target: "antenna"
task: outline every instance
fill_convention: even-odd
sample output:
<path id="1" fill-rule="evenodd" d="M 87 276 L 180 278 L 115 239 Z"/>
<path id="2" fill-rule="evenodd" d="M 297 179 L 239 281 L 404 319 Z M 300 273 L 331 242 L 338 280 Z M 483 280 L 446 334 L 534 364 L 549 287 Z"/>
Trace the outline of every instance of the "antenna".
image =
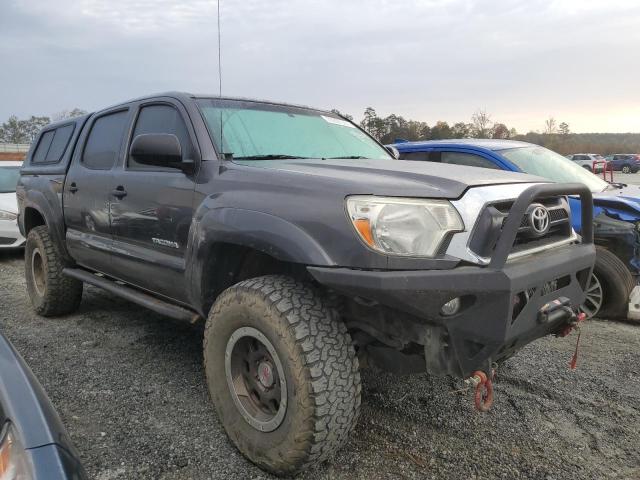
<path id="1" fill-rule="evenodd" d="M 222 98 L 222 76 L 221 53 L 221 30 L 220 7 L 220 0 L 217 0 L 217 17 L 218 51 L 218 59 L 219 93 L 219 97 Z"/>
<path id="2" fill-rule="evenodd" d="M 217 23 L 218 45 L 218 63 L 219 97 L 221 100 L 222 96 L 222 75 L 221 52 L 221 27 L 220 4 L 220 0 L 217 0 Z M 220 108 L 220 153 L 224 158 L 223 133 L 223 119 L 222 108 Z"/>

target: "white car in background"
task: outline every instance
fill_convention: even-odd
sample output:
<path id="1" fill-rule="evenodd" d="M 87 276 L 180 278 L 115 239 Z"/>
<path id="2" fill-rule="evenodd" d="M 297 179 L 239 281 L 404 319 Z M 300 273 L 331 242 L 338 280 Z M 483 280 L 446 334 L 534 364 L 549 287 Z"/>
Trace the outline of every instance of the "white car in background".
<path id="1" fill-rule="evenodd" d="M 16 196 L 16 187 L 22 162 L 0 161 L 0 249 L 8 249 L 21 247 L 25 244 L 25 239 L 21 234 L 18 227 L 17 220 L 18 208 Z"/>
<path id="2" fill-rule="evenodd" d="M 602 172 L 603 168 L 605 164 L 601 163 L 596 164 L 594 172 L 593 163 L 595 161 L 602 162 L 606 162 L 606 159 L 602 155 L 598 154 L 574 154 L 568 155 L 566 157 L 584 168 L 594 173 Z"/>

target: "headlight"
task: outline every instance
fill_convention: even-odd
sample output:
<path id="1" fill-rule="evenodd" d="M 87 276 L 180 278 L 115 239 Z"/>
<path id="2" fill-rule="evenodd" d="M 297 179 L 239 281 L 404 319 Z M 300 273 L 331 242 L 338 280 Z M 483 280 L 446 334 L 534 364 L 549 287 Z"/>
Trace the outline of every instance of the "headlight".
<path id="1" fill-rule="evenodd" d="M 15 213 L 10 212 L 2 210 L 0 210 L 0 220 L 16 220 L 17 218 L 17 214 Z"/>
<path id="2" fill-rule="evenodd" d="M 447 200 L 438 200 L 361 196 L 347 197 L 347 208 L 348 214 L 356 230 L 363 241 L 372 248 L 381 252 L 396 255 L 434 257 L 442 242 L 449 233 L 461 231 L 465 228 L 456 209 Z"/>
<path id="3" fill-rule="evenodd" d="M 32 478 L 27 467 L 28 462 L 26 457 L 25 450 L 18 440 L 10 423 L 7 422 L 0 432 L 0 479 L 5 480 L 26 480 Z"/>

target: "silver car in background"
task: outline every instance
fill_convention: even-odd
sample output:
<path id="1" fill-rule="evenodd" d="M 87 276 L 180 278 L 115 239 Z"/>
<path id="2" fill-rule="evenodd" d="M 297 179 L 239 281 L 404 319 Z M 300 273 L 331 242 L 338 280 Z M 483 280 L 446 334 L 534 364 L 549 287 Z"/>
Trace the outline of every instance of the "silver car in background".
<path id="1" fill-rule="evenodd" d="M 0 161 L 0 249 L 5 249 L 18 248 L 23 246 L 25 242 L 25 238 L 20 233 L 17 222 L 18 207 L 16 196 L 16 187 L 22 162 L 8 161 Z"/>
<path id="2" fill-rule="evenodd" d="M 598 154 L 573 154 L 565 156 L 570 160 L 571 160 L 582 167 L 594 173 L 602 172 L 605 163 L 596 164 L 594 171 L 593 162 L 596 161 L 601 162 L 605 162 L 606 160 L 602 155 Z"/>

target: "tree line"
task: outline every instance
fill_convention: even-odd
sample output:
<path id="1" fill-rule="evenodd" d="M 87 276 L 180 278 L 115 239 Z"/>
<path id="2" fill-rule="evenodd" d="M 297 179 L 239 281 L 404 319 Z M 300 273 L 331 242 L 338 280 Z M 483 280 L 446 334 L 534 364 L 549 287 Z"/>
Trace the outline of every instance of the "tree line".
<path id="1" fill-rule="evenodd" d="M 0 125 L 0 143 L 6 143 L 27 144 L 32 142 L 43 127 L 51 123 L 52 118 L 48 116 L 31 116 L 25 119 L 20 119 L 13 114 L 9 119 Z M 75 108 L 74 109 L 61 111 L 53 115 L 53 120 L 58 121 L 63 119 L 76 117 L 87 113 L 84 109 Z"/>
<path id="2" fill-rule="evenodd" d="M 541 132 L 518 133 L 516 129 L 501 122 L 493 121 L 491 115 L 483 110 L 476 111 L 468 122 L 461 121 L 450 124 L 445 121 L 438 121 L 430 126 L 425 122 L 414 120 L 408 120 L 401 116 L 394 114 L 383 117 L 378 116 L 373 107 L 366 107 L 360 125 L 383 144 L 393 143 L 399 140 L 416 141 L 467 138 L 520 140 L 546 147 L 564 155 L 572 153 L 597 153 L 605 155 L 615 153 L 640 153 L 640 133 L 572 133 L 567 122 L 558 122 L 552 117 L 545 120 Z M 352 121 L 353 116 L 341 114 Z M 341 113 L 335 109 L 334 113 Z"/>
<path id="3" fill-rule="evenodd" d="M 572 133 L 567 122 L 558 122 L 552 117 L 545 120 L 541 132 L 530 132 L 520 135 L 515 128 L 510 128 L 503 123 L 494 121 L 489 113 L 483 110 L 477 110 L 468 122 L 461 121 L 450 124 L 445 121 L 438 121 L 431 125 L 421 121 L 404 119 L 401 115 L 392 114 L 385 117 L 379 117 L 373 107 L 366 107 L 360 125 L 383 144 L 393 143 L 398 140 L 406 140 L 411 141 L 468 138 L 512 139 L 524 141 L 544 146 L 565 155 L 572 153 L 597 153 L 605 155 L 615 153 L 640 153 L 640 133 Z M 53 120 L 48 116 L 31 116 L 25 120 L 13 115 L 0 126 L 0 143 L 31 143 L 41 129 Z M 85 110 L 77 108 L 56 113 L 52 116 L 55 121 L 87 114 Z M 353 116 L 332 110 L 352 121 Z"/>

